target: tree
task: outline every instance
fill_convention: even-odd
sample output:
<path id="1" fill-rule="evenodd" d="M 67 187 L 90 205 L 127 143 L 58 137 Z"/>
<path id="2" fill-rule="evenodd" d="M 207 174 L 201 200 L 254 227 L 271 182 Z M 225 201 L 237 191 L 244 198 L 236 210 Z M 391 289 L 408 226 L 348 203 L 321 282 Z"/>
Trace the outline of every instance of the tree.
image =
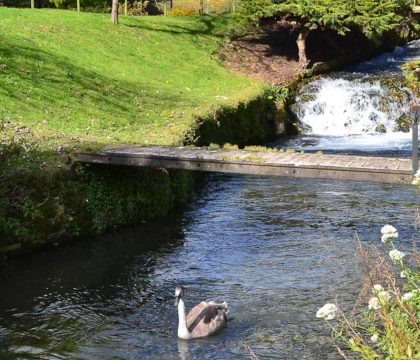
<path id="1" fill-rule="evenodd" d="M 297 32 L 297 45 L 299 53 L 299 63 L 302 68 L 306 68 L 309 62 L 306 55 L 306 41 L 312 30 L 328 28 L 337 31 L 339 35 L 344 35 L 353 29 L 357 29 L 371 39 L 378 39 L 387 31 L 394 29 L 401 25 L 404 19 L 410 12 L 411 0 L 281 0 L 277 2 L 270 0 L 244 0 L 245 4 L 241 6 L 240 15 L 243 21 L 257 24 L 262 18 L 273 17 L 277 18 L 283 25 L 287 25 Z"/>
<path id="2" fill-rule="evenodd" d="M 113 24 L 118 24 L 118 16 L 119 0 L 112 0 L 111 20 Z"/>

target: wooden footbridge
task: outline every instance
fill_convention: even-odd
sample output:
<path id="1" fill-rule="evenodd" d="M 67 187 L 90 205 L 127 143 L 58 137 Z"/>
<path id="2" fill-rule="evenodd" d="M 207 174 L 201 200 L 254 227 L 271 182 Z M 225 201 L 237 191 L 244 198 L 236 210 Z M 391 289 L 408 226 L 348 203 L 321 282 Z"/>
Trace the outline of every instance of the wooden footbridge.
<path id="1" fill-rule="evenodd" d="M 172 147 L 154 146 L 144 147 L 130 146 L 99 152 L 78 152 L 73 159 L 77 162 L 96 164 L 147 167 L 153 167 L 199 171 L 252 174 L 273 176 L 347 180 L 401 184 L 409 184 L 412 179 L 412 167 L 410 158 L 393 158 L 362 156 L 338 155 L 314 153 L 267 151 L 222 150 L 212 150 L 203 148 L 185 147 Z"/>

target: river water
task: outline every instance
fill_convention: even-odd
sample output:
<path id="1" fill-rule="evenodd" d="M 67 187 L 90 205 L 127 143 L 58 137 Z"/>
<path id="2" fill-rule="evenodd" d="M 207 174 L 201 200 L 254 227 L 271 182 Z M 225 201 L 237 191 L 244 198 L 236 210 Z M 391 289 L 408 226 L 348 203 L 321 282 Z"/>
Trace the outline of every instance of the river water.
<path id="1" fill-rule="evenodd" d="M 354 304 L 364 276 L 354 236 L 356 230 L 366 246 L 380 245 L 380 227 L 388 223 L 397 227 L 400 233 L 399 248 L 409 252 L 415 228 L 415 217 L 418 205 L 418 195 L 414 187 L 379 184 L 249 176 L 209 175 L 206 183 L 187 208 L 162 221 L 150 222 L 109 234 L 100 238 L 72 242 L 7 261 L 0 269 L 0 359 L 224 359 L 249 359 L 249 347 L 262 359 L 339 359 L 329 340 L 329 329 L 314 316 L 318 308 L 336 296 L 343 309 L 350 309 Z M 401 150 L 388 135 L 407 136 L 390 130 L 385 134 L 373 133 L 369 123 L 367 132 L 361 124 L 345 126 L 328 122 L 329 126 L 338 126 L 345 133 L 330 129 L 327 136 L 313 132 L 318 117 L 310 113 L 315 101 L 326 98 L 319 94 L 332 83 L 340 87 L 349 78 L 336 74 L 312 84 L 313 96 L 301 101 L 301 119 L 313 129 L 294 141 L 294 145 L 309 148 L 319 147 L 335 149 L 331 144 L 342 144 L 344 139 L 356 138 L 349 150 L 364 151 L 363 133 L 383 144 L 381 151 Z M 187 308 L 205 299 L 221 299 L 229 302 L 229 322 L 227 328 L 210 338 L 186 342 L 177 339 L 177 316 L 173 295 L 176 284 L 185 285 Z M 367 106 L 367 111 L 373 111 L 389 128 L 394 126 L 377 109 Z M 339 110 L 331 104 L 323 104 L 323 109 Z M 400 49 L 399 54 L 405 54 L 411 50 Z M 372 151 L 372 142 L 367 150 Z"/>
<path id="2" fill-rule="evenodd" d="M 95 240 L 74 242 L 9 261 L 0 271 L 0 359 L 248 359 L 247 345 L 262 359 L 338 359 L 337 355 L 327 340 L 329 332 L 323 323 L 315 318 L 316 310 L 336 295 L 344 308 L 349 308 L 355 301 L 363 276 L 353 235 L 356 230 L 366 245 L 380 243 L 380 227 L 386 223 L 395 225 L 401 233 L 401 249 L 411 247 L 417 201 L 414 187 L 377 184 L 245 176 L 214 175 L 181 216 L 174 217 L 162 223 L 154 222 L 114 233 Z M 187 306 L 191 306 L 204 299 L 221 299 L 229 302 L 231 320 L 225 330 L 211 338 L 187 342 L 176 339 L 177 315 L 173 295 L 177 283 L 187 287 Z"/>

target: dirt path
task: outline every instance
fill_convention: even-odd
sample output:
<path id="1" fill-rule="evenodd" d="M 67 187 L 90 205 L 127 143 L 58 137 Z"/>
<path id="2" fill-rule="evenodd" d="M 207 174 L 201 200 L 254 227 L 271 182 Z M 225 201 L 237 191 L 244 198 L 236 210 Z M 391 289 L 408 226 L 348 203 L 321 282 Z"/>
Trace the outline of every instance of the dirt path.
<path id="1" fill-rule="evenodd" d="M 296 79 L 300 70 L 299 67 L 297 53 L 297 47 L 293 38 L 287 30 L 280 30 L 272 26 L 260 30 L 258 33 L 230 42 L 222 49 L 220 53 L 222 60 L 227 68 L 238 73 L 256 78 L 272 84 L 285 85 L 290 83 Z"/>

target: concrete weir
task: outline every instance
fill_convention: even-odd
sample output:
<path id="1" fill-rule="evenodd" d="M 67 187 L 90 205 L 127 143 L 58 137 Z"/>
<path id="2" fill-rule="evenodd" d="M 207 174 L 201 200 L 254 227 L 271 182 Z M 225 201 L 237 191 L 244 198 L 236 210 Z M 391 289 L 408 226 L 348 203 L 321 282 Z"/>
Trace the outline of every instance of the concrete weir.
<path id="1" fill-rule="evenodd" d="M 393 158 L 329 154 L 268 151 L 222 150 L 214 150 L 193 147 L 137 146 L 127 146 L 100 152 L 79 152 L 74 155 L 74 161 L 84 163 L 127 166 L 154 167 L 199 171 L 233 173 L 252 174 L 272 176 L 346 180 L 403 184 L 409 184 L 412 178 L 411 173 L 411 160 L 407 158 Z"/>

